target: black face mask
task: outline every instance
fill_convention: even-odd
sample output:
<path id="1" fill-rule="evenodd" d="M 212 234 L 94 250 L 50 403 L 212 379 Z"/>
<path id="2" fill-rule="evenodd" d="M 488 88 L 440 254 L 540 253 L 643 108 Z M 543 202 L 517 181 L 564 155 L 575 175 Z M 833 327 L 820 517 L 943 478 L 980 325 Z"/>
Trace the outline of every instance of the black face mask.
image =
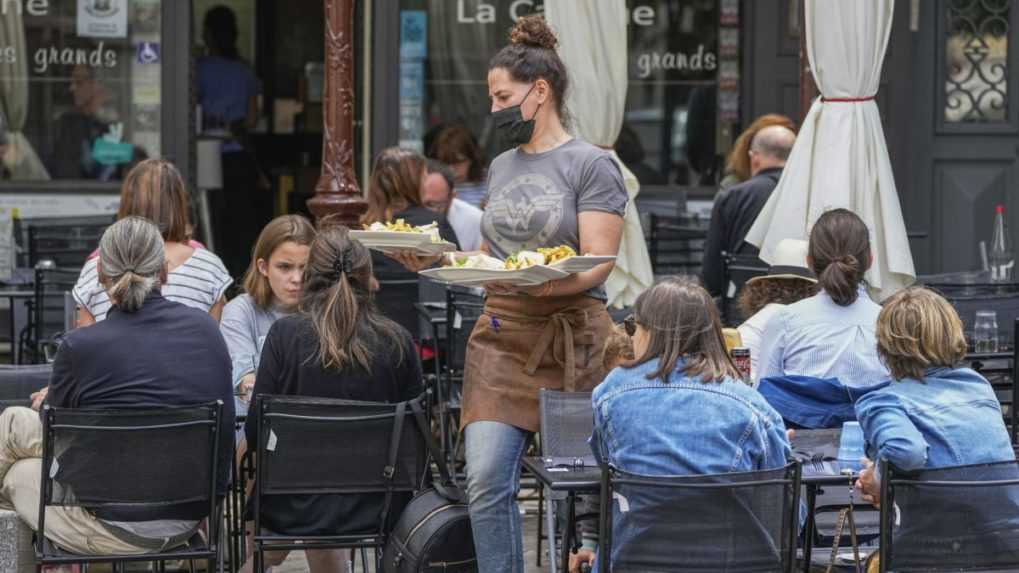
<path id="1" fill-rule="evenodd" d="M 496 128 L 503 136 L 507 142 L 515 146 L 528 143 L 532 137 L 535 125 L 534 118 L 540 108 L 540 103 L 531 119 L 524 121 L 521 109 L 521 105 L 527 98 L 534 88 L 533 84 L 519 104 L 493 112 L 492 117 Z"/>

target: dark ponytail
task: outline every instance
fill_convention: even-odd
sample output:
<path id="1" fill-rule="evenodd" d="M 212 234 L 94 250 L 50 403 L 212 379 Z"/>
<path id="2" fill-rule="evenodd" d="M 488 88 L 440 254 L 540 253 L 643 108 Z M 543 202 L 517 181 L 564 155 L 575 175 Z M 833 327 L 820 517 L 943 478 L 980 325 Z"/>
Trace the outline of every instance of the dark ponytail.
<path id="1" fill-rule="evenodd" d="M 826 212 L 818 219 L 810 233 L 809 252 L 813 269 L 823 290 L 840 306 L 848 306 L 856 301 L 859 286 L 871 262 L 869 232 L 865 223 L 855 214 L 849 210 L 840 208 Z"/>
<path id="2" fill-rule="evenodd" d="M 372 270 L 370 253 L 362 244 L 349 238 L 347 227 L 330 226 L 320 230 L 311 245 L 304 278 L 304 290 L 299 309 L 310 317 L 318 340 L 318 358 L 325 369 L 341 369 L 353 364 L 370 371 L 373 350 L 377 350 L 377 344 L 388 339 L 394 342 L 386 348 L 396 348 L 396 362 L 403 362 L 403 350 L 396 324 L 382 316 L 372 302 L 371 289 Z"/>

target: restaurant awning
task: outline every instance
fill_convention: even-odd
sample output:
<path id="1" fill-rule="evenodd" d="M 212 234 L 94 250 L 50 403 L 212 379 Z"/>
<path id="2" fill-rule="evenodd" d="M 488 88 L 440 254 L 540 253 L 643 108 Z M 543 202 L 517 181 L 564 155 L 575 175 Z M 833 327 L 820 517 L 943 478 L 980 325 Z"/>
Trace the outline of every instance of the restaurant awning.
<path id="1" fill-rule="evenodd" d="M 882 65 L 888 44 L 894 12 L 894 0 L 847 1 L 843 0 L 805 0 L 806 45 L 812 73 L 821 95 L 813 104 L 807 115 L 778 185 L 748 234 L 747 241 L 760 247 L 762 260 L 769 262 L 779 241 L 786 238 L 806 239 L 813 223 L 827 210 L 842 207 L 854 211 L 865 221 L 871 232 L 873 263 L 866 276 L 873 297 L 883 299 L 916 280 L 914 267 L 876 101 Z"/>

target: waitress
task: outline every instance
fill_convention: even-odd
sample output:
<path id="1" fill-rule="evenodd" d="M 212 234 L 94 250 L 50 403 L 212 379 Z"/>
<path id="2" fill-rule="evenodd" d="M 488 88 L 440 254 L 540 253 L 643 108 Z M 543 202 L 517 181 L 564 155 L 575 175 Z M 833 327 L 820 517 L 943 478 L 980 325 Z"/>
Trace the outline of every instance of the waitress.
<path id="1" fill-rule="evenodd" d="M 521 520 L 516 500 L 519 484 L 519 461 L 533 433 L 539 429 L 539 389 L 591 391 L 606 375 L 600 357 L 613 323 L 605 307 L 606 296 L 603 284 L 614 266 L 610 263 L 534 287 L 521 288 L 502 284 L 488 284 L 485 311 L 468 340 L 461 425 L 465 435 L 467 486 L 479 572 L 523 572 Z M 563 126 L 568 73 L 556 52 L 557 38 L 540 17 L 522 17 L 510 32 L 510 43 L 491 60 L 487 79 L 495 126 L 517 146 L 497 157 L 490 166 L 488 203 L 482 220 L 483 250 L 502 259 L 518 251 L 566 244 L 583 254 L 617 255 L 627 200 L 622 175 L 608 152 L 571 137 Z"/>

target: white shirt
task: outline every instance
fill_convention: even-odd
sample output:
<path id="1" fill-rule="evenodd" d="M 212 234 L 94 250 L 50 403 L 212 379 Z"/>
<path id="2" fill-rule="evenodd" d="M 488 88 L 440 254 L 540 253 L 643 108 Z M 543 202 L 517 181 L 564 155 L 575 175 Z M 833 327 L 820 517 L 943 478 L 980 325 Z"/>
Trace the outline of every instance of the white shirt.
<path id="1" fill-rule="evenodd" d="M 447 214 L 447 219 L 454 231 L 462 251 L 475 251 L 481 248 L 482 239 L 481 234 L 482 210 L 458 198 L 454 198 Z"/>
<path id="2" fill-rule="evenodd" d="M 743 347 L 749 348 L 751 352 L 751 378 L 756 385 L 757 378 L 757 367 L 760 359 L 761 341 L 768 323 L 773 316 L 786 305 L 771 303 L 761 309 L 738 327 Z"/>
<path id="3" fill-rule="evenodd" d="M 219 257 L 205 249 L 195 248 L 193 253 L 185 262 L 168 273 L 167 282 L 161 289 L 161 293 L 166 299 L 205 311 L 207 311 L 222 298 L 226 290 L 233 281 Z M 77 304 L 86 309 L 97 322 L 104 320 L 111 305 L 108 295 L 98 280 L 97 269 L 98 256 L 86 261 L 72 294 Z"/>
<path id="4" fill-rule="evenodd" d="M 890 375 L 877 354 L 875 331 L 877 318 L 881 308 L 870 299 L 862 284 L 857 299 L 847 307 L 838 306 L 824 290 L 813 296 L 780 309 L 768 323 L 762 341 L 759 378 L 788 375 L 801 375 L 819 378 L 838 378 L 842 384 L 852 387 L 868 386 L 886 381 Z"/>

